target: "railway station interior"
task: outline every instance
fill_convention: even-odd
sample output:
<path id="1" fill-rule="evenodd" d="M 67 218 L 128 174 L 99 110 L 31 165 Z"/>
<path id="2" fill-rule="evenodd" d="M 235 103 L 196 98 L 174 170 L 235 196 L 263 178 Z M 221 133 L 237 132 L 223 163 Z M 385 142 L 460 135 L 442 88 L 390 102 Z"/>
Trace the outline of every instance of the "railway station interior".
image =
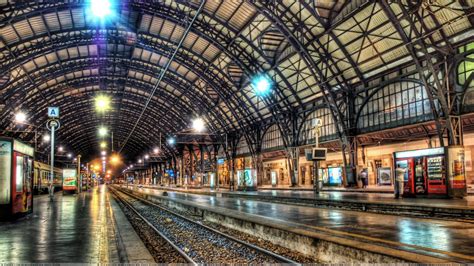
<path id="1" fill-rule="evenodd" d="M 474 0 L 188 0 L 149 0 L 20 1 L 0 0 L 0 264 L 87 263 L 281 264 L 358 264 L 405 263 L 428 264 L 474 263 Z"/>

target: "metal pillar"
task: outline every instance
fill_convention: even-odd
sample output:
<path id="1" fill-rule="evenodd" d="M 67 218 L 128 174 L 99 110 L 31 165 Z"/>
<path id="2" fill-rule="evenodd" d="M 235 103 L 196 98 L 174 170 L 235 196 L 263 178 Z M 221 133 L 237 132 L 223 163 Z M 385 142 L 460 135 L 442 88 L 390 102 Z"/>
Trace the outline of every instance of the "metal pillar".
<path id="1" fill-rule="evenodd" d="M 53 184 L 54 180 L 54 165 L 55 145 L 55 131 L 57 124 L 57 123 L 53 121 L 50 123 L 51 137 L 51 144 L 50 163 L 50 177 L 49 192 L 50 200 L 53 201 L 54 199 L 54 188 Z"/>

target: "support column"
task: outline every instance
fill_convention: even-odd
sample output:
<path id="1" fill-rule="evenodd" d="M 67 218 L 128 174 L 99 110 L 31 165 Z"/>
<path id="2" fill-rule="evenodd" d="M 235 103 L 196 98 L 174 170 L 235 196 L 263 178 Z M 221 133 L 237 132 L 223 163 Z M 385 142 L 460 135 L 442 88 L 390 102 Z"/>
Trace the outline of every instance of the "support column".
<path id="1" fill-rule="evenodd" d="M 263 157 L 261 153 L 260 152 L 254 156 L 252 156 L 252 169 L 253 167 L 256 171 L 257 181 L 256 187 L 261 186 L 264 174 L 263 163 Z"/>
<path id="2" fill-rule="evenodd" d="M 299 161 L 299 148 L 297 147 L 288 147 L 287 150 L 287 158 L 289 167 L 290 185 L 291 187 L 296 186 L 298 185 Z"/>
<path id="3" fill-rule="evenodd" d="M 200 170 L 201 181 L 200 183 L 202 189 L 204 186 L 204 147 L 203 145 L 199 145 L 200 155 Z"/>
<path id="4" fill-rule="evenodd" d="M 357 153 L 358 145 L 357 138 L 353 136 L 347 136 L 348 144 L 342 144 L 346 146 L 342 150 L 344 170 L 343 168 L 343 182 L 344 186 L 351 186 L 355 185 L 355 179 L 356 181 L 358 158 Z"/>

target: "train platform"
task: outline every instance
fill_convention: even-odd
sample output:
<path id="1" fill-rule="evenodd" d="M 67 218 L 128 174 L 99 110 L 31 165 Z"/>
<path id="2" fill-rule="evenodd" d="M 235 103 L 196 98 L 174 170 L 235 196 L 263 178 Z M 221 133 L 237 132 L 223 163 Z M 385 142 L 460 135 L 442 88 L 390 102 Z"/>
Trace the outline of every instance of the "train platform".
<path id="1" fill-rule="evenodd" d="M 84 192 L 78 195 L 64 195 L 60 192 L 56 193 L 54 201 L 50 201 L 48 195 L 35 196 L 34 201 L 33 213 L 16 221 L 0 223 L 0 263 L 135 263 L 154 263 L 153 259 L 144 245 L 139 238 L 116 202 L 109 194 L 105 186 L 93 188 L 90 192 Z"/>
<path id="2" fill-rule="evenodd" d="M 277 190 L 239 191 L 200 189 L 190 189 L 159 186 L 143 186 L 151 189 L 155 189 L 203 195 L 233 198 L 243 198 L 262 201 L 291 204 L 296 205 L 314 206 L 352 210 L 358 210 L 382 213 L 391 213 L 400 215 L 419 216 L 468 219 L 474 219 L 474 195 L 469 195 L 463 199 L 425 198 L 407 198 L 395 199 L 392 193 L 363 193 L 344 191 L 324 191 L 316 194 L 312 191 L 290 190 Z"/>
<path id="3" fill-rule="evenodd" d="M 226 217 L 219 220 L 222 224 L 228 222 L 230 218 L 244 220 L 253 224 L 244 227 L 262 237 L 274 231 L 260 228 L 264 225 L 280 230 L 278 234 L 282 238 L 281 230 L 291 232 L 331 243 L 337 243 L 345 247 L 350 247 L 364 251 L 354 256 L 360 261 L 370 262 L 370 259 L 362 257 L 375 253 L 388 255 L 405 261 L 438 263 L 443 262 L 474 262 L 472 251 L 474 247 L 474 227 L 472 222 L 451 221 L 445 220 L 408 217 L 401 216 L 309 207 L 305 206 L 292 206 L 285 204 L 266 202 L 250 199 L 219 197 L 178 192 L 157 190 L 148 188 L 129 187 L 133 192 L 173 202 L 171 206 L 186 205 L 191 209 L 200 209 L 205 212 L 216 213 Z M 333 252 L 327 256 L 337 257 L 336 252 L 349 252 L 326 244 L 322 247 L 318 246 L 318 250 L 324 253 Z M 243 226 L 245 222 L 234 222 L 231 226 Z M 318 241 L 310 241 L 308 245 L 321 245 Z M 286 241 L 291 241 L 296 238 L 285 236 Z"/>

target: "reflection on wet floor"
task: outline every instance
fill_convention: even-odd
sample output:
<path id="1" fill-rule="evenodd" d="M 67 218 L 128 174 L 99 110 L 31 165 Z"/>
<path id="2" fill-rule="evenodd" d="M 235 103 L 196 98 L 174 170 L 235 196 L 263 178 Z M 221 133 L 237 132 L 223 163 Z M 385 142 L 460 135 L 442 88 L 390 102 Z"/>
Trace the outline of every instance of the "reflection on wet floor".
<path id="1" fill-rule="evenodd" d="M 425 248 L 472 255 L 474 248 L 474 227 L 469 223 L 449 221 L 414 218 L 400 216 L 376 214 L 372 213 L 349 211 L 271 203 L 239 198 L 226 198 L 175 192 L 168 192 L 168 197 L 190 201 L 208 207 L 219 207 L 261 216 L 277 220 L 287 221 L 313 227 L 327 228 L 345 232 L 383 240 L 397 242 L 409 245 L 414 245 Z M 147 193 L 162 193 L 156 190 L 145 188 L 141 190 Z"/>
<path id="2" fill-rule="evenodd" d="M 101 187 L 99 191 L 97 187 L 93 192 L 76 195 L 62 195 L 62 193 L 56 193 L 54 202 L 50 202 L 47 196 L 36 197 L 34 203 L 34 214 L 14 222 L 0 222 L 0 263 L 10 262 L 15 263 L 48 263 L 52 262 L 65 263 L 75 262 L 80 263 L 114 262 L 110 259 L 119 255 L 109 254 L 107 232 L 107 203 L 105 187 Z"/>

